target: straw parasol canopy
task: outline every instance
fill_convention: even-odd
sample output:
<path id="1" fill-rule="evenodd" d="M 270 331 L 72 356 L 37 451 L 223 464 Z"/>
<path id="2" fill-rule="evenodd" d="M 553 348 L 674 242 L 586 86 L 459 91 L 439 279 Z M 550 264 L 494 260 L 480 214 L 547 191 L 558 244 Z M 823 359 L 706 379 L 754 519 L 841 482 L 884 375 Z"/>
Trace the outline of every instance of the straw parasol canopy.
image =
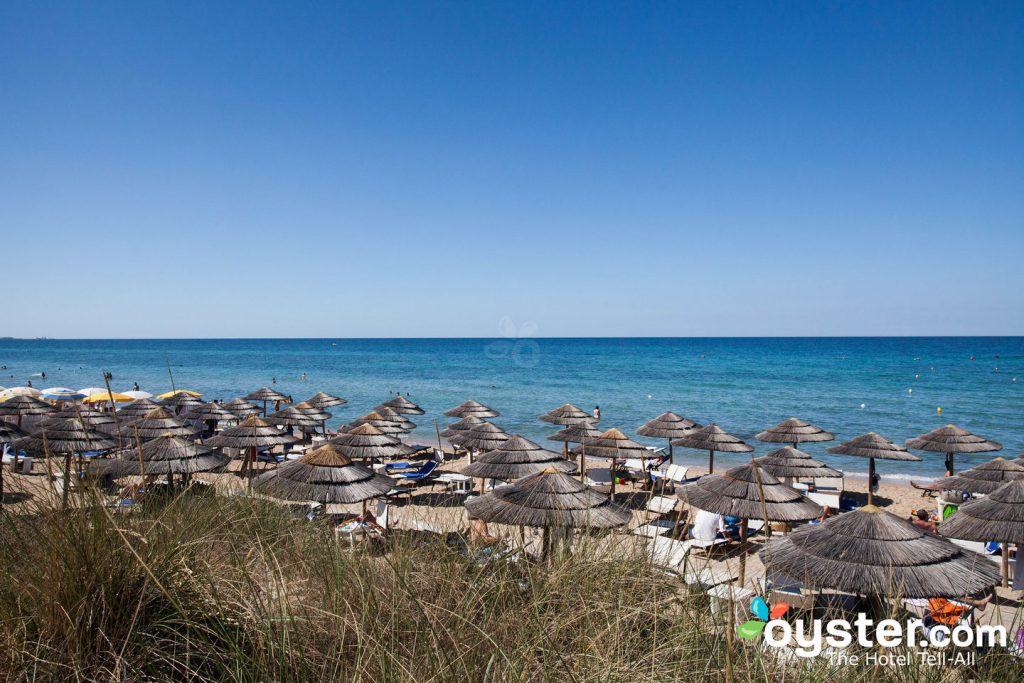
<path id="1" fill-rule="evenodd" d="M 996 442 L 985 439 L 955 425 L 949 424 L 918 437 L 907 440 L 905 444 L 908 448 L 930 452 L 946 453 L 945 465 L 948 477 L 954 475 L 954 459 L 956 453 L 976 453 L 997 451 L 1002 449 L 1002 445 Z"/>
<path id="2" fill-rule="evenodd" d="M 108 427 L 115 424 L 115 419 L 112 414 L 99 411 L 97 410 L 80 407 L 73 411 L 66 411 L 69 416 L 73 416 L 79 419 L 86 424 L 101 431 L 108 431 Z M 60 419 L 56 417 L 49 417 L 44 420 Z"/>
<path id="3" fill-rule="evenodd" d="M 585 439 L 580 445 L 569 452 L 579 457 L 580 461 L 581 480 L 586 470 L 585 456 L 594 456 L 612 459 L 612 472 L 610 493 L 614 501 L 617 478 L 614 474 L 616 464 L 618 460 L 627 458 L 642 459 L 651 459 L 660 457 L 644 446 L 630 439 L 621 431 L 616 428 L 611 428 L 595 437 Z"/>
<path id="4" fill-rule="evenodd" d="M 334 443 L 326 443 L 296 460 L 284 463 L 274 470 L 258 476 L 252 483 L 256 490 L 280 499 L 294 501 L 313 501 L 325 504 L 348 504 L 363 501 L 386 494 L 397 484 L 394 479 L 377 473 L 367 467 L 355 463 Z"/>
<path id="5" fill-rule="evenodd" d="M 261 409 L 240 397 L 231 400 L 223 404 L 223 408 L 235 415 L 237 419 L 242 419 L 259 414 Z"/>
<path id="6" fill-rule="evenodd" d="M 449 410 L 444 412 L 443 414 L 450 417 L 457 417 L 462 418 L 471 415 L 481 418 L 491 418 L 498 417 L 500 413 L 474 400 L 468 400 Z"/>
<path id="7" fill-rule="evenodd" d="M 298 440 L 293 436 L 283 432 L 257 416 L 251 416 L 235 426 L 225 429 L 218 435 L 206 440 L 206 445 L 218 448 L 265 448 L 293 443 Z"/>
<path id="8" fill-rule="evenodd" d="M 575 424 L 568 426 L 552 435 L 547 438 L 550 440 L 568 443 L 583 443 L 599 436 L 604 432 L 593 425 L 595 424 L 591 421 L 582 421 Z"/>
<path id="9" fill-rule="evenodd" d="M 461 473 L 468 476 L 503 480 L 507 481 L 521 478 L 551 468 L 566 473 L 574 473 L 577 466 L 570 461 L 566 460 L 558 453 L 544 449 L 537 444 L 519 435 L 513 435 L 496 449 L 480 455 L 476 461 L 463 469 Z"/>
<path id="10" fill-rule="evenodd" d="M 167 432 L 152 439 L 143 444 L 140 449 L 131 449 L 121 454 L 116 460 L 116 473 L 121 476 L 133 474 L 160 475 L 186 475 L 195 473 L 213 471 L 221 468 L 231 461 L 229 457 L 205 445 L 201 445 L 192 440 Z M 140 457 L 142 461 L 141 468 L 139 461 Z"/>
<path id="11" fill-rule="evenodd" d="M 864 457 L 868 457 L 868 504 L 873 504 L 873 483 L 875 479 L 875 459 L 903 461 L 920 461 L 921 458 L 909 452 L 903 447 L 874 432 L 870 432 L 838 445 L 828 448 L 827 453 Z"/>
<path id="12" fill-rule="evenodd" d="M 461 432 L 449 437 L 451 443 L 466 450 L 487 451 L 495 449 L 510 438 L 501 428 L 492 423 L 484 422 L 472 429 Z"/>
<path id="13" fill-rule="evenodd" d="M 401 422 L 386 418 L 378 412 L 371 412 L 344 426 L 341 431 L 349 431 L 354 428 L 365 424 L 369 424 L 375 427 L 385 434 L 401 434 L 407 431 L 403 426 Z"/>
<path id="14" fill-rule="evenodd" d="M 288 401 L 288 397 L 268 387 L 264 386 L 259 389 L 248 394 L 242 397 L 245 401 L 259 401 L 263 402 L 280 401 Z"/>
<path id="15" fill-rule="evenodd" d="M 791 446 L 787 446 L 771 452 L 760 458 L 754 460 L 761 468 L 776 478 L 790 478 L 800 480 L 835 477 L 839 479 L 843 476 L 842 472 L 826 466 L 823 462 L 813 459 L 810 455 Z"/>
<path id="16" fill-rule="evenodd" d="M 509 485 L 501 486 L 486 494 L 466 501 L 465 506 L 470 515 L 485 521 L 517 526 L 577 528 L 583 527 L 604 528 L 622 526 L 630 522 L 630 513 L 611 502 L 609 497 L 588 488 L 577 480 L 553 468 L 549 467 Z"/>
<path id="17" fill-rule="evenodd" d="M 131 402 L 118 409 L 117 414 L 121 417 L 130 420 L 141 418 L 153 410 L 162 406 L 161 404 L 148 398 L 140 398 Z"/>
<path id="18" fill-rule="evenodd" d="M 285 408 L 269 415 L 265 418 L 268 423 L 275 425 L 282 425 L 303 428 L 315 428 L 332 416 L 328 413 L 321 411 L 306 404 L 303 408 L 296 404 Z"/>
<path id="19" fill-rule="evenodd" d="M 944 536 L 966 540 L 1011 542 L 1024 546 L 1024 479 L 1015 479 L 1004 484 L 989 495 L 966 502 L 940 525 L 940 533 Z"/>
<path id="20" fill-rule="evenodd" d="M 976 466 L 951 477 L 946 477 L 935 482 L 936 486 L 941 486 L 943 490 L 967 492 L 974 494 L 991 494 L 1008 482 L 1024 477 L 1024 464 L 998 457 L 990 461 Z"/>
<path id="21" fill-rule="evenodd" d="M 0 444 L 5 444 L 10 443 L 20 438 L 23 438 L 26 434 L 14 424 L 0 419 Z"/>
<path id="22" fill-rule="evenodd" d="M 392 409 L 399 414 L 408 415 L 422 415 L 426 413 L 421 407 L 407 399 L 406 397 L 400 395 L 381 404 Z"/>
<path id="23" fill-rule="evenodd" d="M 682 438 L 696 428 L 700 428 L 699 424 L 694 421 L 671 412 L 667 411 L 637 428 L 636 433 L 641 436 L 657 438 L 665 438 L 669 440 L 669 463 L 673 461 L 672 439 Z"/>
<path id="24" fill-rule="evenodd" d="M 566 403 L 538 417 L 541 421 L 557 425 L 568 426 L 577 424 L 584 421 L 595 423 L 598 421 L 591 415 L 578 407 L 570 403 Z"/>
<path id="25" fill-rule="evenodd" d="M 349 431 L 337 435 L 328 442 L 333 445 L 350 458 L 364 460 L 404 457 L 414 453 L 417 449 L 402 443 L 399 439 L 388 435 L 373 425 L 367 423 L 355 427 Z"/>
<path id="26" fill-rule="evenodd" d="M 470 415 L 455 422 L 448 425 L 445 429 L 440 432 L 441 436 L 448 438 L 455 436 L 458 432 L 468 431 L 485 422 L 482 418 Z"/>
<path id="27" fill-rule="evenodd" d="M 74 417 L 57 417 L 42 421 L 36 427 L 37 431 L 31 435 L 17 440 L 13 443 L 14 447 L 35 453 L 45 452 L 44 439 L 51 452 L 69 454 L 112 449 L 118 444 L 115 440 Z"/>
<path id="28" fill-rule="evenodd" d="M 405 432 L 410 432 L 415 429 L 416 425 L 405 417 L 389 407 L 381 405 L 373 410 L 382 416 L 385 420 L 389 420 L 400 425 Z"/>
<path id="29" fill-rule="evenodd" d="M 33 396 L 27 395 L 18 395 L 0 403 L 0 416 L 8 416 L 47 415 L 54 412 L 54 407 L 50 404 Z"/>
<path id="30" fill-rule="evenodd" d="M 820 428 L 797 418 L 792 417 L 768 429 L 757 434 L 755 438 L 761 441 L 775 443 L 788 443 L 793 444 L 798 443 L 831 441 L 835 439 L 835 435 Z"/>
<path id="31" fill-rule="evenodd" d="M 998 572 L 986 558 L 965 550 L 941 537 L 930 533 L 873 505 L 867 505 L 857 510 L 827 519 L 820 524 L 804 526 L 770 543 L 760 554 L 769 569 L 801 581 L 812 589 L 831 589 L 874 596 L 899 596 L 905 598 L 961 597 L 993 587 L 999 580 Z"/>
<path id="32" fill-rule="evenodd" d="M 1016 478 L 1005 483 L 987 496 L 968 501 L 961 505 L 957 511 L 940 524 L 939 532 L 944 536 L 964 540 L 986 542 L 994 541 L 1002 543 L 1001 573 L 1003 587 L 1007 586 L 1009 573 L 1008 564 L 1009 553 L 1008 544 L 1015 543 L 1018 548 L 1024 547 L 1024 478 Z"/>
<path id="33" fill-rule="evenodd" d="M 199 432 L 198 428 L 181 420 L 165 408 L 158 407 L 139 419 L 128 423 L 124 426 L 124 430 L 128 435 L 133 437 L 137 434 L 140 439 L 153 439 L 167 434 L 187 438 L 194 438 Z"/>
<path id="34" fill-rule="evenodd" d="M 191 420 L 195 420 L 205 422 L 233 422 L 239 419 L 237 415 L 230 411 L 223 405 L 219 403 L 212 402 L 202 404 L 191 409 L 185 413 L 184 418 Z"/>
<path id="35" fill-rule="evenodd" d="M 320 391 L 305 401 L 305 403 L 316 408 L 323 409 L 343 405 L 347 403 L 346 399 Z"/>
<path id="36" fill-rule="evenodd" d="M 769 521 L 789 522 L 806 521 L 820 517 L 822 508 L 796 490 L 784 484 L 763 469 L 750 462 L 730 469 L 721 474 L 705 476 L 693 483 L 680 487 L 676 495 L 685 502 L 701 510 L 748 519 L 765 519 Z"/>
<path id="37" fill-rule="evenodd" d="M 160 405 L 167 407 L 173 407 L 178 413 L 192 409 L 205 403 L 201 398 L 185 391 L 181 391 L 165 398 L 161 399 Z"/>
<path id="38" fill-rule="evenodd" d="M 709 473 L 714 473 L 714 452 L 740 453 L 753 452 L 754 448 L 712 423 L 704 427 L 692 431 L 685 436 L 672 441 L 672 445 L 698 450 L 709 450 Z"/>

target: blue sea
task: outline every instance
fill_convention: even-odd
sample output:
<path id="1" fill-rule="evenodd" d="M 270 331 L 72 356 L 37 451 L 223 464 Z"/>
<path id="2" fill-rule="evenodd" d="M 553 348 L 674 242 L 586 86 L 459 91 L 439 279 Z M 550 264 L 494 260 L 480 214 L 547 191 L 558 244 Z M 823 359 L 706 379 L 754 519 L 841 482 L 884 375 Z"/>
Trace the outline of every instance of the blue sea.
<path id="1" fill-rule="evenodd" d="M 266 384 L 300 401 L 320 389 L 346 398 L 350 403 L 334 409 L 334 424 L 350 421 L 399 391 L 427 409 L 427 415 L 413 418 L 419 438 L 433 438 L 435 421 L 442 426 L 451 421 L 440 413 L 464 400 L 474 398 L 502 412 L 495 422 L 511 433 L 519 433 L 541 443 L 555 430 L 535 417 L 567 401 L 589 410 L 600 404 L 603 427 L 618 427 L 632 435 L 638 425 L 668 409 L 703 423 L 713 421 L 756 446 L 759 455 L 777 447 L 752 440 L 755 433 L 793 415 L 834 432 L 840 440 L 873 430 L 899 442 L 951 421 L 1005 445 L 1000 455 L 1014 457 L 1024 450 L 1024 337 L 930 338 L 571 338 L 507 339 L 0 340 L 0 385 L 68 386 L 75 389 L 103 385 L 102 371 L 112 372 L 114 390 L 129 390 L 135 381 L 145 390 L 158 394 L 174 386 L 202 392 L 207 399 L 231 399 Z M 878 462 L 882 474 L 920 477 L 941 475 L 943 455 L 924 454 L 924 463 Z M 853 475 L 867 469 L 864 460 L 824 454 L 827 444 L 809 444 L 803 449 Z M 957 456 L 958 470 L 991 458 L 994 454 Z M 693 463 L 706 463 L 706 454 L 692 453 Z M 665 442 L 635 438 L 654 445 Z"/>

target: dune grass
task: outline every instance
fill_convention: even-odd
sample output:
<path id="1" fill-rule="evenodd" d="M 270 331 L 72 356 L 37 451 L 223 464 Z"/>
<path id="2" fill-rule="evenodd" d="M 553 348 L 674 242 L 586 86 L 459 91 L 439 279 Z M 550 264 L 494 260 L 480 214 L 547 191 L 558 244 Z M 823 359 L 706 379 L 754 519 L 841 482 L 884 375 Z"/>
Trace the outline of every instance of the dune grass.
<path id="1" fill-rule="evenodd" d="M 65 511 L 43 505 L 27 514 L 0 512 L 0 680 L 175 681 L 657 681 L 726 680 L 727 659 L 734 681 L 833 679 L 823 662 L 787 666 L 742 640 L 727 645 L 725 624 L 711 616 L 705 595 L 687 593 L 678 580 L 653 571 L 642 555 L 610 558 L 584 540 L 572 555 L 556 557 L 547 567 L 525 562 L 476 564 L 431 534 L 394 534 L 385 553 L 353 552 L 336 543 L 328 527 L 292 517 L 278 505 L 255 499 L 188 495 L 129 514 L 113 513 L 93 505 Z M 992 654 L 964 672 L 916 666 L 901 671 L 854 669 L 842 674 L 847 680 L 1018 680 L 1022 660 Z"/>

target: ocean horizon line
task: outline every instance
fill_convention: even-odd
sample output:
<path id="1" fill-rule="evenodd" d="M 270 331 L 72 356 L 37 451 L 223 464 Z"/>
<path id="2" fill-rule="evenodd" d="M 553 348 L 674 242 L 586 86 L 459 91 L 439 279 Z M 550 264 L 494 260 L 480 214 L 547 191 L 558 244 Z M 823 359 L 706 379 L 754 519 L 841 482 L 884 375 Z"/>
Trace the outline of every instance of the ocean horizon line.
<path id="1" fill-rule="evenodd" d="M 639 340 L 755 340 L 760 339 L 785 340 L 888 339 L 1019 339 L 1024 338 L 1023 334 L 995 334 L 961 335 L 932 334 L 882 335 L 871 334 L 857 335 L 622 335 L 600 336 L 527 335 L 519 338 L 546 340 L 614 340 L 618 339 Z M 193 337 L 189 336 L 173 337 L 56 337 L 40 336 L 34 337 L 0 336 L 0 341 L 67 341 L 71 342 L 86 341 L 277 341 L 376 341 L 398 340 L 453 341 L 463 340 L 470 341 L 507 339 L 509 337 L 497 336 L 296 336 L 228 337 Z"/>

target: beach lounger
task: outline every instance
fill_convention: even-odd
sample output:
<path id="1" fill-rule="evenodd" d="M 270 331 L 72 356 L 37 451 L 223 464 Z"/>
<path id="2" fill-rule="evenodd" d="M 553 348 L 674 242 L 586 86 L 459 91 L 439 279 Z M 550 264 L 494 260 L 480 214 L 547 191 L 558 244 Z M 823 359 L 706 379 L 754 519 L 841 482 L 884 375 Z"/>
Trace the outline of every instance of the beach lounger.
<path id="1" fill-rule="evenodd" d="M 420 483 L 428 479 L 434 472 L 438 466 L 437 462 L 433 460 L 426 460 L 417 469 L 409 471 L 389 472 L 389 476 L 411 482 Z"/>
<path id="2" fill-rule="evenodd" d="M 910 484 L 912 488 L 922 491 L 921 497 L 933 497 L 941 493 L 942 487 L 931 484 L 919 484 L 912 480 L 911 479 Z"/>
<path id="3" fill-rule="evenodd" d="M 691 547 L 688 541 L 675 540 L 662 536 L 658 536 L 651 539 L 651 558 L 653 566 L 662 571 L 680 576 L 685 575 L 685 563 Z"/>
<path id="4" fill-rule="evenodd" d="M 674 488 L 677 485 L 685 483 L 687 479 L 688 468 L 682 465 L 676 464 L 670 464 L 664 471 L 660 470 L 653 470 L 649 472 L 651 480 L 654 484 L 670 485 Z"/>
<path id="5" fill-rule="evenodd" d="M 675 511 L 680 499 L 675 497 L 661 496 L 652 496 L 646 505 L 646 510 L 653 514 L 653 518 L 648 522 L 640 525 L 632 530 L 637 535 L 653 538 L 675 530 L 684 519 L 682 511 Z"/>
<path id="6" fill-rule="evenodd" d="M 612 481 L 610 469 L 608 468 L 593 468 L 586 471 L 587 485 L 590 486 L 610 486 Z"/>

